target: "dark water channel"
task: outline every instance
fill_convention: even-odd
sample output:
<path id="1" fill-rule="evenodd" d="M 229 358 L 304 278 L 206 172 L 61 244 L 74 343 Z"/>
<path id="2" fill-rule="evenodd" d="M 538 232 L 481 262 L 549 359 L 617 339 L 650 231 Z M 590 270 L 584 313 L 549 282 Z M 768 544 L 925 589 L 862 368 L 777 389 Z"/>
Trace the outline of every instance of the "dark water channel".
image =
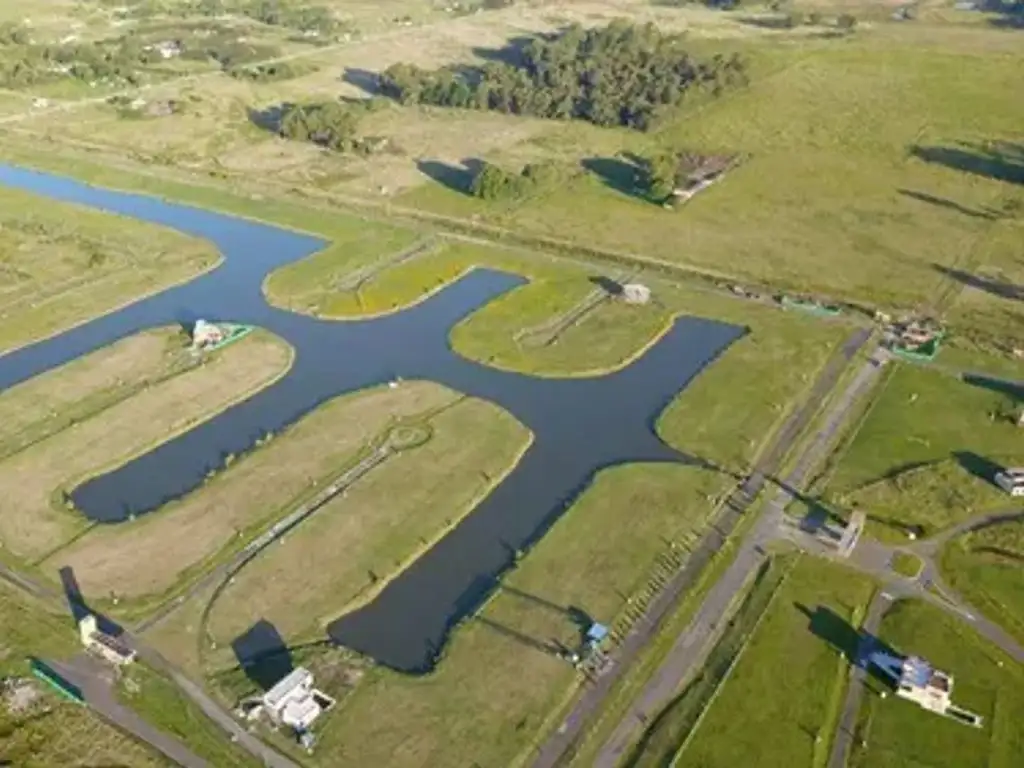
<path id="1" fill-rule="evenodd" d="M 264 299 L 260 287 L 268 272 L 323 248 L 324 240 L 147 196 L 110 191 L 46 174 L 0 165 L 0 184 L 162 225 L 212 241 L 225 260 L 210 273 L 34 345 L 0 356 L 0 391 L 146 328 L 201 318 L 259 325 L 287 340 L 296 350 L 293 369 L 274 385 L 108 474 L 94 478 L 72 492 L 74 503 L 90 520 L 113 525 L 152 511 L 199 486 L 210 471 L 222 467 L 227 454 L 242 454 L 267 432 L 279 432 L 328 399 L 399 378 L 431 380 L 502 406 L 535 433 L 534 443 L 519 465 L 468 517 L 363 608 L 329 625 L 330 638 L 399 671 L 418 673 L 431 669 L 451 627 L 478 607 L 516 556 L 540 537 L 601 468 L 632 461 L 699 462 L 666 446 L 653 432 L 654 420 L 667 403 L 745 329 L 694 317 L 679 318 L 668 333 L 635 362 L 621 371 L 595 378 L 545 379 L 496 370 L 458 356 L 448 344 L 452 326 L 491 300 L 525 283 L 520 277 L 480 268 L 415 307 L 378 319 L 348 322 L 323 321 L 273 308 Z"/>

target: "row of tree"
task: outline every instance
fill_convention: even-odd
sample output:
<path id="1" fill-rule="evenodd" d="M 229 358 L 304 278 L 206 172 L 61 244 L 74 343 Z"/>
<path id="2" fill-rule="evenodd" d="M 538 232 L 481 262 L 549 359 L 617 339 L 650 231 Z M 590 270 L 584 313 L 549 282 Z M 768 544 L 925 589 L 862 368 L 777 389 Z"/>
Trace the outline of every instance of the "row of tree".
<path id="1" fill-rule="evenodd" d="M 682 102 L 687 92 L 699 88 L 717 93 L 727 86 L 746 81 L 745 62 L 737 55 L 698 60 L 685 51 L 681 36 L 662 33 L 653 24 L 639 25 L 618 21 L 603 28 L 586 29 L 577 24 L 558 36 L 537 38 L 509 54 L 513 62 L 494 61 L 477 68 L 451 67 L 431 71 L 407 64 L 396 64 L 381 74 L 380 85 L 384 93 L 402 102 L 490 110 L 556 119 L 582 119 L 604 126 L 620 125 L 643 130 L 651 128 Z"/>

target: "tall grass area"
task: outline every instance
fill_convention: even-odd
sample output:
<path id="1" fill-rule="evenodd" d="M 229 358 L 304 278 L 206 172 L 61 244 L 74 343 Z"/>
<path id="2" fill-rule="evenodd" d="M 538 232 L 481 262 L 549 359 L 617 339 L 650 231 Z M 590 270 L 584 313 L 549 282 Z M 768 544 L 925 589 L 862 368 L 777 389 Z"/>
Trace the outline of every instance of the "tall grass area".
<path id="1" fill-rule="evenodd" d="M 858 624 L 874 589 L 871 581 L 838 565 L 803 557 L 790 573 L 735 668 L 704 717 L 692 739 L 677 756 L 675 765 L 728 766 L 748 765 L 788 767 L 816 765 L 831 736 L 838 688 L 845 684 L 849 666 L 839 656 L 850 658 L 856 649 Z"/>
<path id="2" fill-rule="evenodd" d="M 949 49 L 921 44 L 922 31 L 908 31 L 906 39 L 863 32 L 842 40 L 748 40 L 744 47 L 754 60 L 751 86 L 684 110 L 678 120 L 652 137 L 571 124 L 536 139 L 532 151 L 592 168 L 566 189 L 508 210 L 466 200 L 458 214 L 479 217 L 517 231 L 527 231 L 798 290 L 809 290 L 875 305 L 908 307 L 927 302 L 946 284 L 938 266 L 970 270 L 974 246 L 997 224 L 983 213 L 1002 204 L 1012 185 L 950 165 L 985 155 L 974 143 L 1015 137 L 1024 118 L 1024 105 L 1014 94 L 1024 52 Z M 750 159 L 679 210 L 668 212 L 632 194 L 632 168 L 618 153 L 656 148 L 745 153 Z M 460 193 L 433 183 L 410 192 L 401 202 L 450 214 Z M 956 322 L 1001 333 L 1006 323 L 962 312 Z M 959 147 L 958 141 L 972 144 L 959 156 L 932 150 Z M 525 147 L 508 155 L 527 156 Z"/>
<path id="3" fill-rule="evenodd" d="M 951 718 L 944 718 L 891 695 L 883 699 L 876 695 L 867 696 L 861 712 L 850 762 L 851 768 L 892 768 L 896 766 L 925 765 L 935 768 L 1011 768 L 1020 764 L 1020 757 L 1024 752 L 1024 731 L 1019 727 L 1024 711 L 1024 675 L 1020 666 L 982 639 L 968 623 L 924 603 L 897 603 L 886 615 L 879 630 L 881 639 L 899 653 L 920 655 L 955 679 L 951 699 L 958 705 L 979 714 L 985 719 L 981 728 L 969 727 Z"/>
<path id="4" fill-rule="evenodd" d="M 1024 521 L 1002 523 L 978 530 L 950 542 L 941 553 L 941 565 L 944 578 L 968 602 L 1015 635 L 1020 642 L 1024 642 Z"/>
<path id="5" fill-rule="evenodd" d="M 1018 391 L 1011 385 L 984 379 L 968 382 L 928 368 L 899 364 L 839 464 L 827 490 L 828 498 L 844 510 L 858 505 L 868 513 L 875 533 L 886 537 L 901 536 L 908 526 L 920 526 L 926 535 L 979 513 L 1008 504 L 1008 496 L 993 483 L 994 473 L 1003 466 L 1019 464 L 1024 457 L 1020 443 L 1020 430 L 1013 421 L 1020 403 Z"/>

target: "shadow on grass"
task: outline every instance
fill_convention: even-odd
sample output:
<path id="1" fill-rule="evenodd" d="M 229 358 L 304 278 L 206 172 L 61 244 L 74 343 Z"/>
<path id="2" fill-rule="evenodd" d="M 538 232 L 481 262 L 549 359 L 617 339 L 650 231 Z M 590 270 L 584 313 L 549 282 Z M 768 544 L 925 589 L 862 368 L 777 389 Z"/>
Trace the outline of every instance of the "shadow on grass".
<path id="1" fill-rule="evenodd" d="M 1013 400 L 1015 405 L 1024 402 L 1024 384 L 1009 381 L 977 374 L 964 374 L 961 378 L 966 383 L 972 386 L 979 387 L 1007 397 Z"/>
<path id="2" fill-rule="evenodd" d="M 604 276 L 591 276 L 588 281 L 602 290 L 611 297 L 617 297 L 622 295 L 624 291 L 623 285 L 619 282 L 611 278 Z"/>
<path id="3" fill-rule="evenodd" d="M 1016 301 L 1024 300 L 1024 286 L 1019 285 L 1005 281 L 977 275 L 953 268 L 933 264 L 933 268 L 940 273 L 966 286 L 1007 300 Z"/>
<path id="4" fill-rule="evenodd" d="M 826 606 L 818 605 L 813 610 L 800 603 L 794 603 L 795 607 L 809 619 L 808 630 L 817 637 L 827 643 L 853 665 L 865 669 L 879 682 L 891 688 L 894 682 L 878 669 L 869 664 L 869 655 L 873 652 L 882 652 L 894 656 L 900 656 L 891 647 L 875 635 L 855 628 L 851 623 Z"/>
<path id="5" fill-rule="evenodd" d="M 538 37 L 525 35 L 511 38 L 500 48 L 494 48 L 476 47 L 471 49 L 472 54 L 476 57 L 489 62 L 499 63 L 518 68 L 526 66 L 525 48 Z"/>
<path id="6" fill-rule="evenodd" d="M 638 165 L 624 158 L 612 157 L 591 157 L 581 160 L 580 164 L 586 171 L 595 175 L 608 187 L 622 194 L 639 199 L 646 199 L 639 191 L 637 187 L 637 173 L 639 169 Z"/>
<path id="7" fill-rule="evenodd" d="M 118 623 L 101 613 L 96 611 L 90 607 L 85 599 L 72 566 L 65 566 L 59 569 L 59 576 L 69 611 L 76 625 L 84 618 L 90 615 L 95 615 L 97 622 L 97 627 L 102 633 L 115 637 L 122 635 L 125 631 Z"/>
<path id="8" fill-rule="evenodd" d="M 567 652 L 567 649 L 555 640 L 544 641 L 530 636 L 524 633 L 493 620 L 482 616 L 477 616 L 475 621 L 502 636 L 534 650 L 550 655 L 557 656 Z"/>
<path id="9" fill-rule="evenodd" d="M 952 454 L 962 468 L 974 476 L 996 487 L 995 478 L 996 474 L 1002 470 L 1002 466 L 973 452 L 967 451 L 956 451 Z"/>
<path id="10" fill-rule="evenodd" d="M 993 142 L 984 144 L 961 143 L 956 146 L 929 146 L 913 145 L 910 149 L 910 154 L 924 162 L 941 165 L 964 172 L 1014 184 L 1024 184 L 1024 144 L 1005 142 Z"/>
<path id="11" fill-rule="evenodd" d="M 461 165 L 454 165 L 436 160 L 423 160 L 417 161 L 417 169 L 429 178 L 454 191 L 467 195 L 471 195 L 472 182 L 483 166 L 483 161 L 473 158 L 462 159 Z"/>
<path id="12" fill-rule="evenodd" d="M 287 111 L 296 106 L 290 102 L 285 102 L 280 104 L 267 107 L 263 109 L 247 108 L 247 116 L 251 124 L 262 130 L 276 134 L 280 134 L 282 120 Z"/>
<path id="13" fill-rule="evenodd" d="M 233 640 L 231 645 L 237 661 L 249 680 L 265 692 L 290 673 L 294 668 L 291 652 L 284 640 L 274 625 L 265 619 L 260 619 L 244 633 Z"/>
<path id="14" fill-rule="evenodd" d="M 1013 564 L 1024 564 L 1024 554 L 999 547 L 986 545 L 972 548 L 972 552 L 984 555 L 989 555 L 998 560 L 1006 560 Z"/>
<path id="15" fill-rule="evenodd" d="M 899 195 L 921 202 L 955 212 L 969 217 L 992 221 L 1001 218 L 1000 213 L 990 209 L 973 209 L 945 198 L 938 197 L 927 193 L 904 189 L 899 189 Z"/>

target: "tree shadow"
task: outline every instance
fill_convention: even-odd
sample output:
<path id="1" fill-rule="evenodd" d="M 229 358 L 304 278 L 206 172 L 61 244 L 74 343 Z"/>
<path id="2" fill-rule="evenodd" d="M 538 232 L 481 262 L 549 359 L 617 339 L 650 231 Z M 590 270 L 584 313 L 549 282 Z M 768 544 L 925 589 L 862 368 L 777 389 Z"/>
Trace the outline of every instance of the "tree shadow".
<path id="1" fill-rule="evenodd" d="M 962 468 L 979 479 L 983 480 L 996 487 L 995 478 L 996 474 L 1002 471 L 1003 467 L 988 459 L 970 451 L 956 451 L 952 454 Z"/>
<path id="2" fill-rule="evenodd" d="M 964 285 L 1004 299 L 1016 301 L 1024 300 L 1024 286 L 1018 285 L 1001 280 L 976 275 L 957 269 L 937 264 L 933 264 L 934 269 L 944 275 Z"/>
<path id="3" fill-rule="evenodd" d="M 588 278 L 589 282 L 602 290 L 611 297 L 617 297 L 622 295 L 624 290 L 622 283 L 606 276 L 592 276 Z"/>
<path id="4" fill-rule="evenodd" d="M 89 615 L 96 616 L 97 626 L 100 632 L 115 637 L 122 635 L 124 631 L 123 627 L 105 615 L 91 608 L 84 597 L 72 566 L 64 566 L 59 569 L 59 576 L 66 601 L 71 615 L 76 624 Z"/>
<path id="5" fill-rule="evenodd" d="M 962 143 L 955 147 L 945 146 L 929 146 L 913 145 L 910 149 L 910 154 L 924 162 L 941 165 L 964 172 L 1014 184 L 1024 184 L 1024 145 L 1007 142 L 992 142 L 984 144 Z"/>
<path id="6" fill-rule="evenodd" d="M 625 195 L 636 198 L 643 198 L 637 187 L 637 175 L 639 168 L 629 155 L 622 158 L 600 157 L 592 157 L 583 159 L 580 164 L 586 171 L 595 175 L 608 187 Z"/>
<path id="7" fill-rule="evenodd" d="M 284 116 L 290 109 L 294 108 L 295 104 L 291 102 L 284 102 L 278 105 L 274 105 L 263 109 L 247 108 L 247 116 L 251 124 L 262 130 L 276 134 L 280 134 L 282 121 Z"/>
<path id="8" fill-rule="evenodd" d="M 734 17 L 741 25 L 763 29 L 778 30 L 792 29 L 796 26 L 793 20 L 787 15 L 779 15 L 775 16 L 750 16 Z"/>
<path id="9" fill-rule="evenodd" d="M 493 620 L 482 616 L 477 616 L 475 620 L 479 623 L 504 637 L 515 641 L 527 647 L 541 652 L 548 655 L 561 655 L 567 651 L 562 644 L 554 640 L 543 641 Z"/>
<path id="10" fill-rule="evenodd" d="M 925 193 L 906 189 L 899 189 L 899 194 L 914 200 L 956 212 L 972 218 L 977 218 L 991 221 L 1001 218 L 999 213 L 990 209 L 973 209 L 950 200 Z"/>
<path id="11" fill-rule="evenodd" d="M 293 671 L 294 666 L 290 650 L 274 625 L 265 619 L 260 619 L 244 633 L 233 640 L 231 646 L 239 665 L 244 671 L 249 680 L 265 692 L 271 689 L 274 685 Z"/>
<path id="12" fill-rule="evenodd" d="M 454 165 L 436 160 L 417 160 L 417 169 L 426 176 L 452 190 L 467 195 L 471 195 L 472 182 L 483 167 L 483 161 L 473 158 L 468 158 L 460 161 L 461 165 Z"/>
<path id="13" fill-rule="evenodd" d="M 529 44 L 539 37 L 537 36 L 518 36 L 509 39 L 503 47 L 497 48 L 476 47 L 471 49 L 472 54 L 476 57 L 485 61 L 503 64 L 517 68 L 523 68 L 526 64 L 525 49 Z"/>
<path id="14" fill-rule="evenodd" d="M 1024 401 L 1024 384 L 986 376 L 977 374 L 963 374 L 961 380 L 969 385 L 979 387 L 1005 396 L 1014 400 L 1015 404 Z"/>
<path id="15" fill-rule="evenodd" d="M 343 82 L 350 84 L 371 96 L 377 96 L 382 94 L 380 79 L 379 74 L 365 69 L 351 67 L 347 67 L 344 72 L 341 78 Z"/>

